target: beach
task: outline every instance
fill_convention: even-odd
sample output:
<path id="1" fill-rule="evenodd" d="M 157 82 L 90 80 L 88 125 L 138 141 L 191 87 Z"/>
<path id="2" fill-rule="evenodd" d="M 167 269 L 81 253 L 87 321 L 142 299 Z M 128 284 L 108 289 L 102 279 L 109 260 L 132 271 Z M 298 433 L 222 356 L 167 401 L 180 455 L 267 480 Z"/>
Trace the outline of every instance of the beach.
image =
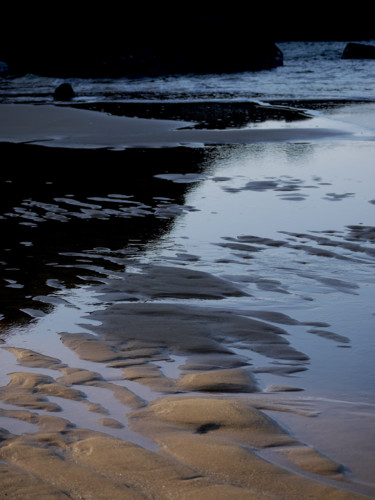
<path id="1" fill-rule="evenodd" d="M 193 120 L 195 114 L 163 117 L 126 116 L 126 105 L 115 115 L 104 107 L 45 104 L 0 104 L 0 143 L 5 165 L 2 174 L 2 225 L 6 240 L 0 256 L 3 281 L 0 341 L 0 498 L 185 499 L 344 499 L 375 498 L 374 465 L 374 372 L 372 366 L 374 311 L 374 172 L 375 133 L 372 122 L 374 103 L 339 103 L 318 114 L 297 103 L 296 107 L 276 102 L 257 108 L 257 119 L 219 128 Z"/>

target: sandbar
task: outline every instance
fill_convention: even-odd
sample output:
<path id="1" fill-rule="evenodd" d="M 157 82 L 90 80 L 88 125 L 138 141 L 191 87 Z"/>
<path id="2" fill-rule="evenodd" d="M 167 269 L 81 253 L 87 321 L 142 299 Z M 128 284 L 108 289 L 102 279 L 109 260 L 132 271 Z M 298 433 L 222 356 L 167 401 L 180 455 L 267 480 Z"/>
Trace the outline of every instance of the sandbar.
<path id="1" fill-rule="evenodd" d="M 52 147 L 87 148 L 93 149 L 104 148 L 113 148 L 118 149 L 134 147 L 173 147 L 184 145 L 192 145 L 248 144 L 257 142 L 302 141 L 322 140 L 328 137 L 346 137 L 352 133 L 344 128 L 332 128 L 311 123 L 307 126 L 276 126 L 272 128 L 251 128 L 218 130 L 194 129 L 194 123 L 182 121 L 157 119 L 131 118 L 124 116 L 112 116 L 101 112 L 53 105 L 9 104 L 0 104 L 0 142 L 27 143 Z"/>

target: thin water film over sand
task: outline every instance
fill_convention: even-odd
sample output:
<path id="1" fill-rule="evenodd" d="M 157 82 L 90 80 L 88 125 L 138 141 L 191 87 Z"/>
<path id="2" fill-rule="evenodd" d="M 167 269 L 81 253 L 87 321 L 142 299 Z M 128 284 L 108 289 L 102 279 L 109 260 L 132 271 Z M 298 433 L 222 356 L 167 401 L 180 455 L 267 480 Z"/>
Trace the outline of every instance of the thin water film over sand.
<path id="1" fill-rule="evenodd" d="M 288 129 L 289 139 L 202 147 L 134 148 L 120 150 L 60 148 L 14 144 L 1 145 L 17 163 L 31 166 L 21 176 L 12 166 L 2 172 L 1 227 L 7 236 L 0 250 L 1 293 L 0 464 L 5 491 L 28 491 L 32 498 L 78 498 L 89 495 L 93 498 L 353 498 L 374 497 L 374 306 L 374 146 L 372 129 L 350 128 L 351 133 L 322 139 L 295 140 L 294 128 L 280 123 L 263 127 Z"/>

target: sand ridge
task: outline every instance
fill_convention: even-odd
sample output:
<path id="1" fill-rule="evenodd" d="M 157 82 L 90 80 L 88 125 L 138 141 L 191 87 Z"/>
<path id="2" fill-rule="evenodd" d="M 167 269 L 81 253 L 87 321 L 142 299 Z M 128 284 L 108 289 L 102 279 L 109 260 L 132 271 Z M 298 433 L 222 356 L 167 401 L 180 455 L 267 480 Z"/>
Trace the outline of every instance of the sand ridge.
<path id="1" fill-rule="evenodd" d="M 89 494 L 95 498 L 142 498 L 190 498 L 204 498 L 210 490 L 236 498 L 255 498 L 260 495 L 277 496 L 284 490 L 283 498 L 298 498 L 306 491 L 315 498 L 357 498 L 357 496 L 283 471 L 259 458 L 251 450 L 270 446 L 274 447 L 297 446 L 296 451 L 284 450 L 290 460 L 316 473 L 340 477 L 340 467 L 311 449 L 303 448 L 273 422 L 253 407 L 242 401 L 188 396 L 175 398 L 163 397 L 145 408 L 131 413 L 131 426 L 154 439 L 162 446 L 162 452 L 153 452 L 123 440 L 113 438 L 105 434 L 77 428 L 57 417 L 43 417 L 26 410 L 3 410 L 1 414 L 35 423 L 39 428 L 39 432 L 17 436 L 2 432 L 0 450 L 3 471 L 7 471 L 3 492 L 11 497 L 16 493 L 21 476 L 28 498 L 37 498 L 44 489 L 51 498 L 75 498 Z M 116 426 L 116 421 L 103 419 L 102 424 Z M 163 489 L 168 484 L 168 491 L 164 496 Z"/>
<path id="2" fill-rule="evenodd" d="M 328 477 L 345 485 L 345 477 L 340 466 L 294 439 L 275 422 L 245 400 L 223 395 L 216 397 L 206 397 L 198 391 L 188 394 L 163 396 L 128 413 L 130 427 L 158 444 L 161 448 L 153 451 L 124 440 L 110 436 L 105 432 L 104 427 L 120 428 L 122 424 L 109 417 L 99 417 L 103 432 L 77 428 L 68 421 L 55 415 L 41 415 L 27 407 L 27 395 L 44 393 L 43 387 L 49 386 L 48 393 L 62 399 L 69 397 L 80 397 L 76 391 L 70 392 L 76 381 L 83 388 L 97 379 L 96 373 L 81 373 L 79 378 L 67 378 L 81 371 L 64 367 L 59 370 L 70 373 L 56 379 L 33 373 L 14 374 L 6 390 L 17 395 L 19 410 L 1 410 L 1 415 L 35 424 L 38 431 L 15 436 L 2 430 L 0 437 L 0 452 L 2 475 L 6 480 L 2 482 L 3 494 L 15 499 L 19 493 L 27 491 L 26 498 L 79 498 L 89 495 L 93 498 L 161 498 L 267 498 L 302 498 L 307 495 L 312 498 L 355 499 L 361 496 L 321 481 L 318 477 Z M 258 456 L 259 450 L 271 448 L 299 469 L 315 475 L 318 480 L 304 477 L 272 464 Z M 43 355 L 39 355 L 39 368 L 43 370 Z M 26 354 L 19 350 L 19 359 Z M 19 394 L 20 385 L 25 394 Z M 46 366 L 50 362 L 46 355 Z M 4 401 L 3 391 L 0 396 Z"/>

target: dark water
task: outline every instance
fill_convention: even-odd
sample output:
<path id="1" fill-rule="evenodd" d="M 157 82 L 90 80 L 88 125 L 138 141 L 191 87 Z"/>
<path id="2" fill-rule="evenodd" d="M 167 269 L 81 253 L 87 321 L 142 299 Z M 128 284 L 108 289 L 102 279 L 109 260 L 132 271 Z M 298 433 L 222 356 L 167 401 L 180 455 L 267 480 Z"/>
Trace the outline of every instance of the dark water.
<path id="1" fill-rule="evenodd" d="M 28 320 L 23 310 L 36 307 L 35 296 L 50 292 L 53 281 L 69 287 L 93 279 L 102 272 L 124 267 L 116 262 L 116 255 L 136 255 L 145 244 L 157 239 L 168 230 L 175 217 L 191 208 L 184 206 L 184 194 L 187 185 L 174 186 L 154 176 L 172 171 L 177 163 L 181 172 L 198 172 L 203 167 L 202 158 L 208 153 L 198 150 L 174 149 L 167 152 L 160 150 L 129 150 L 121 152 L 80 150 L 61 150 L 32 146 L 1 145 L 4 156 L 9 156 L 17 167 L 3 170 L 1 177 L 1 224 L 4 237 L 1 252 L 1 311 L 3 324 Z"/>
<path id="2" fill-rule="evenodd" d="M 52 102 L 55 88 L 64 81 L 70 82 L 76 93 L 75 102 L 122 102 L 138 100 L 142 102 L 150 100 L 154 101 L 225 100 L 235 101 L 244 100 L 266 101 L 270 99 L 297 99 L 301 100 L 320 99 L 358 99 L 373 100 L 375 96 L 373 83 L 375 76 L 375 60 L 342 60 L 341 56 L 349 39 L 341 41 L 296 41 L 276 43 L 284 55 L 284 65 L 272 70 L 231 74 L 218 74 L 177 76 L 135 79 L 120 78 L 116 79 L 71 79 L 65 80 L 28 75 L 14 79 L 0 79 L 0 98 L 2 102 Z M 363 43 L 374 44 L 374 40 L 358 40 Z"/>

